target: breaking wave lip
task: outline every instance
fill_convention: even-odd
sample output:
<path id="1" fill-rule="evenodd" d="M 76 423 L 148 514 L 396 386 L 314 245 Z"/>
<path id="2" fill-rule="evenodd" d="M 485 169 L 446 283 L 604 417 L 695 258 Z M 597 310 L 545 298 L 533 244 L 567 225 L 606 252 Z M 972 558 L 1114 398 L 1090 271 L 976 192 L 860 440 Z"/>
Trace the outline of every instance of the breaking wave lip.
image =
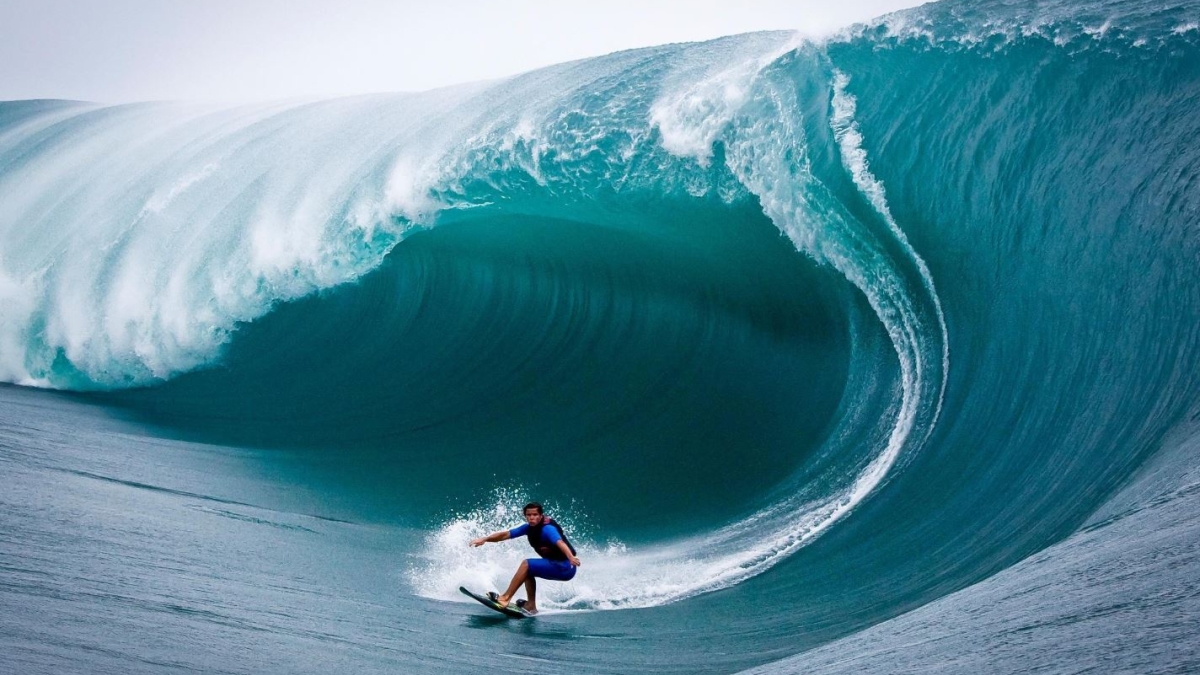
<path id="1" fill-rule="evenodd" d="M 889 13 L 868 21 L 843 28 L 828 37 L 829 42 L 868 38 L 880 44 L 899 41 L 919 43 L 949 50 L 979 49 L 997 51 L 1029 38 L 1043 39 L 1071 51 L 1096 47 L 1107 48 L 1118 43 L 1123 49 L 1154 50 L 1166 45 L 1172 38 L 1198 31 L 1194 4 L 1184 3 L 1151 7 L 1139 2 L 1076 2 L 1072 0 L 1054 0 L 1032 3 L 1016 3 L 1005 0 L 942 0 L 913 8 Z"/>
<path id="2" fill-rule="evenodd" d="M 900 368 L 898 397 L 871 441 L 870 461 L 819 495 L 802 489 L 743 520 L 697 536 L 640 548 L 583 549 L 595 555 L 585 590 L 553 600 L 558 607 L 618 608 L 655 606 L 733 585 L 763 572 L 825 532 L 878 488 L 904 455 L 923 444 L 938 417 L 949 362 L 944 320 L 930 274 L 888 212 L 881 185 L 871 176 L 853 119 L 853 99 L 836 77 L 823 88 L 835 108 L 829 129 L 839 140 L 842 166 L 888 226 L 879 231 L 858 220 L 822 182 L 809 146 L 794 68 L 809 68 L 808 77 L 825 77 L 820 51 L 791 34 L 774 33 L 630 52 L 548 69 L 497 83 L 412 95 L 382 96 L 225 110 L 189 106 L 69 107 L 9 123 L 0 132 L 0 156 L 10 160 L 0 179 L 0 234 L 23 254 L 7 253 L 0 268 L 0 297 L 6 301 L 0 376 L 19 383 L 74 389 L 144 386 L 211 363 L 239 323 L 252 321 L 283 301 L 353 280 L 375 267 L 412 230 L 434 226 L 444 214 L 473 209 L 514 209 L 546 199 L 586 209 L 612 192 L 684 195 L 723 200 L 752 199 L 800 252 L 836 270 L 861 292 L 890 337 Z M 445 588 L 489 574 L 495 563 L 481 558 L 477 565 L 441 566 L 423 592 L 446 598 Z M 448 541 L 489 521 L 475 513 L 432 534 L 432 548 L 449 556 Z M 920 270 L 919 295 L 900 268 L 906 264 Z M 742 531 L 756 526 L 761 542 L 746 550 Z M 894 261 L 887 245 L 898 242 L 908 260 Z"/>

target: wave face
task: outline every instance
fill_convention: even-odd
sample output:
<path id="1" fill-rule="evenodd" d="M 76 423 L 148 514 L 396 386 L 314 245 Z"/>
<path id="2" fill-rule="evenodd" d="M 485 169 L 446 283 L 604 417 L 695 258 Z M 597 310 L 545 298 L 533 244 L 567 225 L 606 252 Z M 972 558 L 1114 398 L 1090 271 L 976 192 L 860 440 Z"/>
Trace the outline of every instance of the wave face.
<path id="1" fill-rule="evenodd" d="M 323 477 L 381 519 L 421 524 L 430 532 L 408 581 L 418 594 L 451 600 L 460 582 L 500 584 L 508 564 L 462 550 L 461 540 L 507 523 L 525 497 L 542 495 L 577 532 L 589 565 L 578 581 L 551 589 L 543 605 L 561 610 L 655 607 L 731 586 L 756 609 L 729 620 L 731 635 L 771 625 L 762 654 L 791 653 L 966 587 L 1062 539 L 1083 525 L 1197 411 L 1200 345 L 1200 144 L 1200 5 L 1108 2 L 1079 4 L 940 3 L 888 16 L 817 44 L 776 32 L 637 50 L 552 67 L 502 81 L 429 92 L 218 109 L 168 103 L 109 107 L 63 101 L 0 104 L 0 376 L 12 383 L 76 391 L 161 433 L 336 457 L 354 467 Z M 430 500 L 456 517 L 427 520 Z"/>

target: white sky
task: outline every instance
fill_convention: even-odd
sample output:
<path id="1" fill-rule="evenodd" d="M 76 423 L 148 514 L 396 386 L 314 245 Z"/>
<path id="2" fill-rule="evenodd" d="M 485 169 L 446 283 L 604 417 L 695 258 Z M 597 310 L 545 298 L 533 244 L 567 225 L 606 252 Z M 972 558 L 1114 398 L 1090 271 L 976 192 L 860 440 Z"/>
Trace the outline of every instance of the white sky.
<path id="1" fill-rule="evenodd" d="M 260 100 L 300 95 L 419 90 L 508 75 L 559 62 L 635 47 L 704 39 L 757 30 L 793 28 L 816 34 L 918 3 L 922 0 L 772 0 L 712 1 L 612 0 L 608 2 L 434 0 L 0 0 L 0 100 L 31 98 L 67 98 L 111 102 L 159 99 L 222 100 Z"/>

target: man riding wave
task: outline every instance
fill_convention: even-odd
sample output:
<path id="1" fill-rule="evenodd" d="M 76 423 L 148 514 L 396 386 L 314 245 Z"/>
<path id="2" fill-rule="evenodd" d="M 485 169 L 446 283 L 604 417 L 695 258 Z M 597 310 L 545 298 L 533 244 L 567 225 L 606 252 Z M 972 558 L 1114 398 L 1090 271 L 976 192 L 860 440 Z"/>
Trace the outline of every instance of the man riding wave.
<path id="1" fill-rule="evenodd" d="M 536 600 L 536 578 L 561 581 L 566 581 L 573 578 L 580 563 L 574 548 L 567 539 L 560 525 L 551 518 L 545 516 L 541 503 L 532 502 L 522 508 L 526 523 L 510 530 L 504 530 L 473 540 L 469 545 L 477 547 L 489 542 L 499 542 L 524 536 L 540 557 L 527 559 L 521 563 L 505 593 L 500 595 L 491 592 L 487 596 L 502 606 L 507 606 L 521 585 L 525 585 L 528 600 L 516 602 L 517 606 L 530 615 L 537 613 Z"/>

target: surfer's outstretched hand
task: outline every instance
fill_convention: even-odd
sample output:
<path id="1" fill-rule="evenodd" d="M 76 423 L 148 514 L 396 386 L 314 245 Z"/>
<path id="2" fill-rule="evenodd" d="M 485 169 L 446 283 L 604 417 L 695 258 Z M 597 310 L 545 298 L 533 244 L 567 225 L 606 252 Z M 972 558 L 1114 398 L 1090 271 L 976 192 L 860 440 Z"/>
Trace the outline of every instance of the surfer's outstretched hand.
<path id="1" fill-rule="evenodd" d="M 479 539 L 472 540 L 469 545 L 473 547 L 479 547 L 486 543 L 487 539 L 485 538 L 477 538 Z"/>

